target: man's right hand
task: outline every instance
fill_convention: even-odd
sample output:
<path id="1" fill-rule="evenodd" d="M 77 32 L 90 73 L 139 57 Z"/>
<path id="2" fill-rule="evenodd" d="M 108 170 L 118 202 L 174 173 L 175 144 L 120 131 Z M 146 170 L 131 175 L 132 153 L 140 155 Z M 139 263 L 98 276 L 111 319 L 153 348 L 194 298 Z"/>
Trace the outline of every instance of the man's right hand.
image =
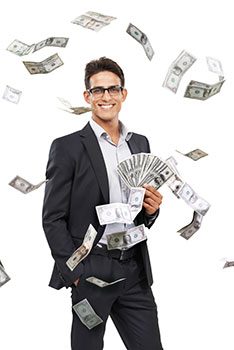
<path id="1" fill-rule="evenodd" d="M 74 283 L 74 284 L 76 287 L 80 279 L 79 277 Z"/>

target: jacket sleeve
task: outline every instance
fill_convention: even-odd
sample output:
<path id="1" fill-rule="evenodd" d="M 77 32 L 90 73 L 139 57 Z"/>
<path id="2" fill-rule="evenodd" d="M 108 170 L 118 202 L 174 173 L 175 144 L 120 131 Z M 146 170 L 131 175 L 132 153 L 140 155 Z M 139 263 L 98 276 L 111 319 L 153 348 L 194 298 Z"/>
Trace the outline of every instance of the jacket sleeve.
<path id="1" fill-rule="evenodd" d="M 42 215 L 43 219 L 43 228 L 60 276 L 62 279 L 66 287 L 71 286 L 81 275 L 83 271 L 83 262 L 79 263 L 75 269 L 71 272 L 66 263 L 66 262 L 75 250 L 76 248 L 68 229 L 68 225 L 67 225 L 69 214 L 70 201 L 74 170 L 75 166 L 75 162 L 66 150 L 64 144 L 60 139 L 56 139 L 52 144 L 50 150 L 46 173 L 47 182 L 45 192 Z"/>

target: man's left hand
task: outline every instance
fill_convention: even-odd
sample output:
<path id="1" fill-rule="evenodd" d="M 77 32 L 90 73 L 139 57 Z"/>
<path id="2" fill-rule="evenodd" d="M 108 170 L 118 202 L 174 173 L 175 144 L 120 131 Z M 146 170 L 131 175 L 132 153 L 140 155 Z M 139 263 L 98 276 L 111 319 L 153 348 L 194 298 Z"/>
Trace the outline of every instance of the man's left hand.
<path id="1" fill-rule="evenodd" d="M 145 209 L 146 213 L 149 215 L 153 215 L 158 210 L 160 205 L 161 205 L 163 196 L 153 187 L 147 184 L 143 185 L 143 186 L 146 190 L 144 199 L 143 204 L 142 204 Z"/>

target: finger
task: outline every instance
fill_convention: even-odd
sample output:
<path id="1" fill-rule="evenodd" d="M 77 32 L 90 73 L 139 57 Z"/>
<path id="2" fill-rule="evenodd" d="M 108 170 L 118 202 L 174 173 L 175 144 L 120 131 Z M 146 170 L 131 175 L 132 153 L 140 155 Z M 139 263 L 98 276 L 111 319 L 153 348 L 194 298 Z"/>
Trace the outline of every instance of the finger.
<path id="1" fill-rule="evenodd" d="M 146 190 L 145 194 L 145 198 L 151 198 L 156 201 L 156 200 L 160 199 L 158 200 L 162 200 L 162 196 L 157 196 L 153 193 L 147 190 Z"/>
<path id="2" fill-rule="evenodd" d="M 146 194 L 144 200 L 149 199 L 153 200 L 153 201 L 158 203 L 159 204 L 163 203 L 162 202 L 162 197 L 158 197 L 153 194 L 149 192 L 149 193 Z"/>
<path id="3" fill-rule="evenodd" d="M 143 185 L 143 186 L 146 190 L 147 191 L 148 191 L 154 194 L 155 196 L 159 197 L 163 197 L 160 192 L 156 190 L 153 186 L 146 184 Z"/>
<path id="4" fill-rule="evenodd" d="M 146 198 L 144 201 L 144 202 L 154 208 L 158 209 L 159 205 L 160 207 L 161 201 L 160 202 L 152 200 L 151 198 Z"/>

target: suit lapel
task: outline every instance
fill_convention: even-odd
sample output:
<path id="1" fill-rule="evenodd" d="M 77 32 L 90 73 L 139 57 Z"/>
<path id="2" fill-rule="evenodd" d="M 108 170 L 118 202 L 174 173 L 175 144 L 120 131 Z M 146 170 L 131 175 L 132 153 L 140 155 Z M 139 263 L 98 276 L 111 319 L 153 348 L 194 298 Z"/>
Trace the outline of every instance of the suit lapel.
<path id="1" fill-rule="evenodd" d="M 98 141 L 89 123 L 80 131 L 81 140 L 86 148 L 92 165 L 104 199 L 105 203 L 109 203 L 109 190 L 108 177 L 104 160 Z"/>
<path id="2" fill-rule="evenodd" d="M 134 135 L 134 133 L 129 140 L 127 142 L 129 147 L 132 154 L 140 153 L 141 151 L 137 143 L 136 142 Z"/>

